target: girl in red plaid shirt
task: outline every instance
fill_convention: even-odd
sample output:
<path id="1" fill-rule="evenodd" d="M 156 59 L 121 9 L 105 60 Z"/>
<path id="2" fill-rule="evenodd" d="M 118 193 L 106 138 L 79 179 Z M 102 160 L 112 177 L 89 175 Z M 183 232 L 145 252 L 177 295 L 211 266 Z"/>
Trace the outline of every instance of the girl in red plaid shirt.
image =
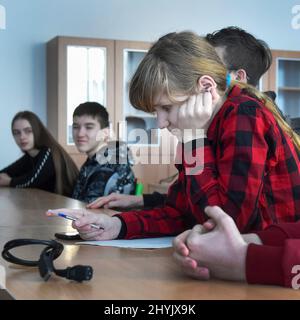
<path id="1" fill-rule="evenodd" d="M 214 49 L 206 40 L 191 32 L 181 32 L 166 35 L 158 40 L 149 51 L 139 66 L 131 82 L 130 89 L 130 101 L 136 108 L 144 111 L 157 113 L 158 125 L 161 129 L 166 128 L 179 138 L 177 157 L 178 180 L 170 187 L 165 207 L 148 210 L 126 212 L 110 217 L 87 210 L 75 210 L 61 209 L 52 211 L 51 216 L 63 211 L 79 219 L 72 224 L 80 233 L 82 238 L 98 240 L 121 238 L 137 238 L 176 235 L 198 223 L 203 223 L 206 219 L 204 207 L 217 205 L 230 214 L 241 232 L 260 230 L 273 223 L 297 221 L 300 216 L 300 188 L 299 159 L 300 139 L 284 120 L 273 101 L 250 85 L 228 80 L 227 71 Z M 97 224 L 104 229 L 98 230 L 90 228 L 89 223 Z"/>

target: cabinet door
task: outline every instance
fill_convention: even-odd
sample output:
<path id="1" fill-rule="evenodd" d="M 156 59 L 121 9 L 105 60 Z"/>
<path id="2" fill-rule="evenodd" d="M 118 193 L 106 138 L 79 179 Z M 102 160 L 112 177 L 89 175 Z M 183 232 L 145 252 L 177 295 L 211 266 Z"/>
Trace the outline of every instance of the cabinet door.
<path id="1" fill-rule="evenodd" d="M 147 183 L 157 183 L 160 179 L 170 176 L 173 169 L 173 159 L 177 143 L 176 138 L 169 133 L 167 129 L 161 130 L 157 129 L 157 124 L 156 115 L 143 112 L 136 109 L 129 103 L 129 87 L 131 79 L 139 64 L 145 56 L 151 45 L 149 42 L 121 41 L 115 41 L 115 68 L 116 73 L 115 84 L 116 93 L 115 98 L 115 121 L 114 126 L 120 140 L 127 141 L 130 148 L 133 154 L 136 164 L 134 168 L 136 176 L 145 184 L 145 190 L 147 193 Z"/>
<path id="2" fill-rule="evenodd" d="M 170 152 L 173 153 L 173 149 L 169 151 L 165 143 L 163 150 L 161 150 L 162 138 L 167 135 L 166 141 L 170 143 L 172 139 L 167 130 L 161 130 L 157 129 L 157 124 L 156 115 L 147 113 L 136 109 L 130 104 L 129 97 L 129 87 L 131 79 L 139 64 L 146 54 L 151 45 L 150 43 L 144 42 L 122 41 L 116 41 L 116 56 L 115 61 L 116 73 L 115 86 L 116 90 L 115 103 L 115 127 L 119 137 L 126 142 L 134 149 L 139 148 L 142 153 L 145 150 L 150 147 L 155 154 L 160 153 L 165 154 Z M 145 135 L 141 135 L 143 131 Z M 136 131 L 133 129 L 139 129 Z"/>
<path id="3" fill-rule="evenodd" d="M 151 45 L 150 43 L 144 42 L 122 41 L 116 41 L 115 44 L 116 51 L 115 52 L 116 80 L 115 85 L 116 89 L 115 106 L 116 104 L 115 115 L 115 127 L 121 140 L 127 141 L 129 145 L 138 145 L 142 148 L 152 144 L 153 147 L 158 146 L 158 141 L 157 136 L 150 140 L 150 135 L 151 129 L 156 129 L 156 116 L 135 109 L 129 102 L 129 89 L 130 81 L 139 64 L 146 54 Z M 144 131 L 147 133 L 147 137 L 135 137 L 134 129 Z"/>
<path id="4" fill-rule="evenodd" d="M 273 62 L 269 74 L 269 84 L 270 90 L 275 91 L 277 95 L 277 104 L 282 111 L 291 121 L 292 126 L 296 129 L 295 125 L 293 125 L 300 121 L 296 120 L 300 117 L 300 52 L 282 51 L 272 50 Z M 300 127 L 298 124 L 296 126 Z"/>
<path id="5" fill-rule="evenodd" d="M 75 108 L 81 103 L 88 101 L 95 101 L 101 103 L 107 108 L 110 115 L 110 119 L 114 120 L 114 41 L 110 40 L 104 40 L 83 38 L 67 37 L 56 37 L 47 44 L 47 101 L 48 127 L 54 136 L 80 166 L 85 157 L 79 154 L 73 142 L 72 135 L 72 115 Z"/>

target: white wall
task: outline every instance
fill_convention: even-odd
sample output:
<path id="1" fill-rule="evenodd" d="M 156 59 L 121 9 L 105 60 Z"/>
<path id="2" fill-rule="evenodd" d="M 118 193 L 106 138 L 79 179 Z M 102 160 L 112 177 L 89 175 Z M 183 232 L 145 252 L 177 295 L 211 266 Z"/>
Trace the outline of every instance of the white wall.
<path id="1" fill-rule="evenodd" d="M 28 109 L 37 113 L 44 122 L 46 118 L 46 90 L 45 43 L 57 35 L 62 35 L 116 39 L 153 41 L 163 34 L 171 31 L 187 29 L 203 34 L 231 25 L 236 25 L 243 28 L 268 42 L 272 49 L 300 50 L 300 29 L 296 30 L 291 27 L 293 5 L 300 4 L 300 0 L 252 0 L 247 2 L 238 0 L 88 0 L 0 0 L 0 4 L 6 8 L 6 30 L 0 30 L 0 169 L 17 158 L 20 154 L 12 139 L 10 129 L 10 122 L 14 114 L 23 109 Z"/>

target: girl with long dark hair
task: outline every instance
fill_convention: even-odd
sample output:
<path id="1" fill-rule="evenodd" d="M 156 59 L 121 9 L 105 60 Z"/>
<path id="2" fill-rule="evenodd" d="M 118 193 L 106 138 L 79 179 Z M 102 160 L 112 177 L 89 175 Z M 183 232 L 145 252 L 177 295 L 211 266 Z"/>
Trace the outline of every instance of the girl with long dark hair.
<path id="1" fill-rule="evenodd" d="M 0 171 L 0 186 L 8 186 L 18 188 L 37 188 L 63 195 L 70 196 L 72 193 L 75 181 L 78 175 L 78 170 L 74 162 L 66 152 L 53 137 L 40 120 L 37 115 L 29 111 L 23 111 L 16 114 L 12 121 L 11 127 L 12 133 L 16 143 L 25 155 L 12 164 Z"/>

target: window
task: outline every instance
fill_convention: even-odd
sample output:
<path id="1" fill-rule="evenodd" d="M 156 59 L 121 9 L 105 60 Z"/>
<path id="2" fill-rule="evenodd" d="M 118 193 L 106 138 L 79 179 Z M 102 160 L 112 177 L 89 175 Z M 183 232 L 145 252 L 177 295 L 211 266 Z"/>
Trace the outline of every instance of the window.
<path id="1" fill-rule="evenodd" d="M 77 46 L 68 46 L 67 49 L 67 113 L 67 144 L 73 144 L 72 133 L 72 116 L 75 108 L 81 103 L 88 101 L 98 102 L 106 107 L 106 48 Z"/>

